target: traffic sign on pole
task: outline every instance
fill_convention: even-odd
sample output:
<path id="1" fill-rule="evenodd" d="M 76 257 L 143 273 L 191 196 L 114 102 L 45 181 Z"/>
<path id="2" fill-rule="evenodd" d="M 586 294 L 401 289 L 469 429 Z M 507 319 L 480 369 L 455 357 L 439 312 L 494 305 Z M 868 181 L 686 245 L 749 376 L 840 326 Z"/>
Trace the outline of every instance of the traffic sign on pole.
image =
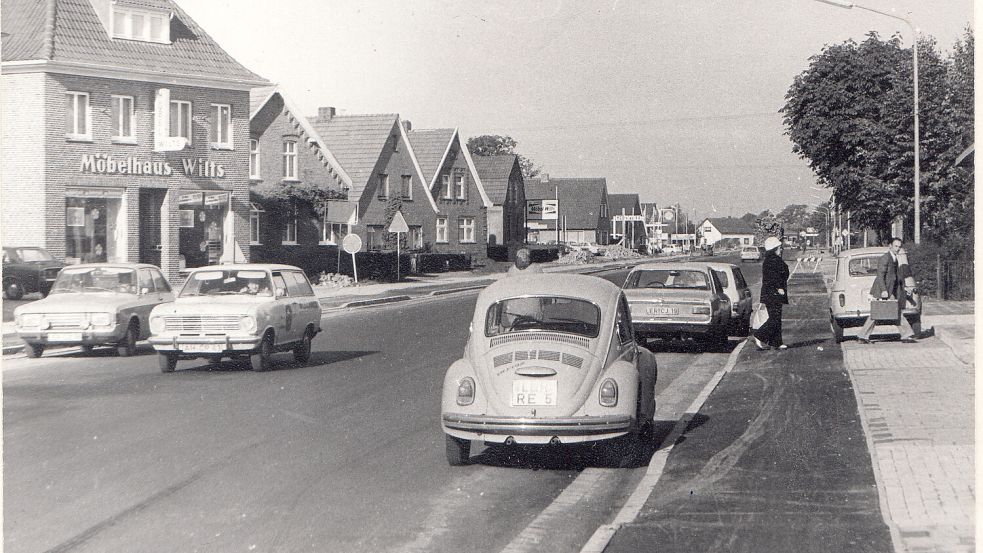
<path id="1" fill-rule="evenodd" d="M 361 250 L 362 244 L 361 238 L 357 234 L 351 233 L 346 235 L 342 242 L 343 249 L 352 256 L 353 268 L 355 282 L 358 282 L 356 261 L 355 254 Z"/>
<path id="2" fill-rule="evenodd" d="M 400 281 L 400 238 L 399 233 L 409 232 L 409 228 L 405 220 L 400 211 L 396 211 L 389 228 L 389 232 L 398 234 L 396 242 L 397 246 L 397 256 L 396 260 L 397 276 L 397 281 Z"/>

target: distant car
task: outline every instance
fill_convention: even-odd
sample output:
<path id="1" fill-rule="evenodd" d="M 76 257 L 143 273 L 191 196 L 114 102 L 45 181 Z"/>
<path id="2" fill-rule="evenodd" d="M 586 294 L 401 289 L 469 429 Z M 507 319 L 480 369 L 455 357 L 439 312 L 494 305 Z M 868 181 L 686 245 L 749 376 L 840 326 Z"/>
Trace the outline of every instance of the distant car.
<path id="1" fill-rule="evenodd" d="M 740 258 L 742 262 L 753 261 L 762 261 L 762 253 L 760 249 L 756 246 L 745 246 L 741 248 Z"/>
<path id="2" fill-rule="evenodd" d="M 26 294 L 39 292 L 43 296 L 47 295 L 53 284 L 58 273 L 65 264 L 57 260 L 44 249 L 36 247 L 3 247 L 2 272 L 2 283 L 4 298 L 12 300 L 19 300 Z"/>
<path id="3" fill-rule="evenodd" d="M 566 245 L 572 250 L 576 251 L 580 250 L 582 251 L 586 251 L 593 255 L 600 255 L 601 251 L 598 246 L 590 243 L 584 242 L 568 242 Z"/>
<path id="4" fill-rule="evenodd" d="M 834 279 L 830 285 L 829 301 L 830 325 L 836 343 L 844 341 L 844 329 L 862 326 L 868 317 L 870 310 L 870 290 L 876 275 L 878 259 L 889 250 L 884 247 L 874 247 L 846 250 L 842 251 L 836 258 L 837 262 Z M 916 334 L 921 334 L 922 301 L 916 289 L 911 297 L 906 298 L 902 313 L 908 320 Z"/>
<path id="5" fill-rule="evenodd" d="M 682 252 L 682 246 L 674 244 L 672 245 L 667 245 L 663 251 L 667 254 L 677 254 Z"/>
<path id="6" fill-rule="evenodd" d="M 114 345 L 121 357 L 135 354 L 136 342 L 150 336 L 149 314 L 156 305 L 173 300 L 171 288 L 159 269 L 154 265 L 127 263 L 95 263 L 69 266 L 61 270 L 46 298 L 17 307 L 14 312 L 18 336 L 27 344 L 26 353 L 28 357 L 40 357 L 48 345 L 79 345 L 87 352 L 97 345 Z"/>
<path id="7" fill-rule="evenodd" d="M 725 263 L 707 263 L 708 267 L 715 273 L 730 301 L 731 312 L 728 332 L 730 336 L 745 337 L 749 335 L 750 325 L 750 319 L 753 309 L 753 302 L 752 293 L 743 275 L 741 268 L 733 264 Z"/>
<path id="8" fill-rule="evenodd" d="M 174 372 L 177 360 L 203 357 L 217 363 L 224 357 L 249 359 L 251 368 L 257 372 L 271 369 L 271 356 L 278 351 L 292 350 L 296 361 L 305 362 L 310 358 L 312 340 L 320 330 L 321 307 L 309 281 L 301 269 L 289 265 L 238 264 L 200 267 L 191 271 L 176 301 L 156 307 L 150 315 L 151 335 L 150 342 L 158 353 L 159 366 L 162 372 Z"/>
<path id="9" fill-rule="evenodd" d="M 722 346 L 727 343 L 731 312 L 730 301 L 719 279 L 706 264 L 694 263 L 650 263 L 636 266 L 627 276 L 623 289 L 628 300 L 635 332 L 640 339 L 681 337 L 693 337 L 705 339 L 715 345 Z"/>
<path id="10" fill-rule="evenodd" d="M 449 465 L 468 464 L 472 440 L 496 444 L 532 444 L 541 445 L 608 440 L 628 434 L 644 436 L 651 432 L 655 410 L 656 356 L 635 343 L 628 304 L 618 287 L 597 277 L 583 275 L 537 274 L 502 279 L 484 289 L 478 297 L 464 356 L 449 367 L 443 381 L 441 426 L 446 436 L 446 454 Z"/>

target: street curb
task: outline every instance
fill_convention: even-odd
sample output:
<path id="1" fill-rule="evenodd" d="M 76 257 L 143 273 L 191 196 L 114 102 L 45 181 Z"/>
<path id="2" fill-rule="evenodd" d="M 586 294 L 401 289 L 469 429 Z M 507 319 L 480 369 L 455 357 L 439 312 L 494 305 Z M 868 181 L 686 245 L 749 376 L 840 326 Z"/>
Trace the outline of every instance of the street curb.
<path id="1" fill-rule="evenodd" d="M 340 309 L 362 307 L 405 301 L 412 299 L 410 295 L 400 295 L 398 296 L 394 296 L 364 300 L 359 300 L 346 303 L 338 307 Z"/>
<path id="2" fill-rule="evenodd" d="M 476 285 L 472 286 L 455 288 L 443 290 L 437 290 L 429 292 L 429 296 L 439 296 L 461 292 L 485 289 L 489 285 L 485 285 Z"/>
<path id="3" fill-rule="evenodd" d="M 14 346 L 3 346 L 2 351 L 2 355 L 14 354 L 23 351 L 25 345 L 16 345 Z"/>

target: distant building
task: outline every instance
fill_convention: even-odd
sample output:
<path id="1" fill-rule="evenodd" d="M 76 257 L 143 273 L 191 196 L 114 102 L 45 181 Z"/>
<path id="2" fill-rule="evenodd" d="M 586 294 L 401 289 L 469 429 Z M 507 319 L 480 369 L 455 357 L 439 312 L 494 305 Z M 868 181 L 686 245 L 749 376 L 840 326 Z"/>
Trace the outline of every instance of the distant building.
<path id="1" fill-rule="evenodd" d="M 610 221 L 607 203 L 608 194 L 606 178 L 552 178 L 544 174 L 538 179 L 526 180 L 526 202 L 527 240 L 532 243 L 577 242 L 604 245 L 610 243 Z"/>
<path id="2" fill-rule="evenodd" d="M 488 245 L 506 245 L 510 253 L 525 242 L 525 189 L 523 175 L 516 155 L 499 155 L 497 156 L 474 156 L 473 160 L 479 176 L 493 206 L 488 209 Z"/>
<path id="3" fill-rule="evenodd" d="M 727 217 L 725 218 L 708 218 L 703 221 L 698 228 L 698 232 L 702 237 L 702 244 L 714 245 L 718 242 L 725 239 L 731 239 L 735 240 L 742 245 L 752 245 L 754 242 L 755 232 L 751 225 L 746 221 L 739 218 Z"/>
<path id="4" fill-rule="evenodd" d="M 615 243 L 623 240 L 623 245 L 630 249 L 635 249 L 647 243 L 646 226 L 639 199 L 638 194 L 608 194 L 608 211 L 610 216 L 611 226 L 610 242 Z"/>

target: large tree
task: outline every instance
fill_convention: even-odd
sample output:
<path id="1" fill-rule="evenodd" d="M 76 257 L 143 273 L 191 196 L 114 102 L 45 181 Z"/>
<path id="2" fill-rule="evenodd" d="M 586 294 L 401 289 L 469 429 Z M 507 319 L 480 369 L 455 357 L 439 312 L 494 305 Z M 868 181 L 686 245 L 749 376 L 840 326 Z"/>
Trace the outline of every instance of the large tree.
<path id="1" fill-rule="evenodd" d="M 540 173 L 540 169 L 530 160 L 516 151 L 517 143 L 512 137 L 505 135 L 482 135 L 480 136 L 470 137 L 467 142 L 468 151 L 473 155 L 481 156 L 508 155 L 513 154 L 517 156 L 522 173 L 525 178 L 535 177 Z"/>

